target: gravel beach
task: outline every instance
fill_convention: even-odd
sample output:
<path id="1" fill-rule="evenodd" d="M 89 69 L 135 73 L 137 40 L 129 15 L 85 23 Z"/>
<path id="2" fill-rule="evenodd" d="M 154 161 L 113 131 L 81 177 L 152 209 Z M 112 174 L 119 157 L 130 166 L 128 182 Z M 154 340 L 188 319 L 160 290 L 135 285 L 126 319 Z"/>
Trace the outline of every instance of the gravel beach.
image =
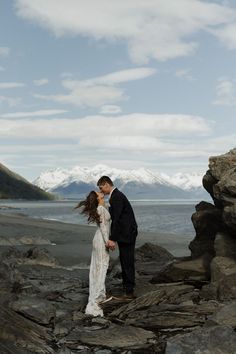
<path id="1" fill-rule="evenodd" d="M 35 245 L 48 249 L 53 256 L 57 258 L 60 263 L 66 266 L 74 266 L 78 265 L 81 267 L 89 265 L 91 250 L 91 246 L 96 227 L 92 226 L 77 225 L 55 221 L 40 219 L 35 219 L 20 215 L 12 215 L 0 214 L 0 254 L 11 246 L 15 246 L 19 249 L 24 250 Z M 162 246 L 172 253 L 176 256 L 189 256 L 188 245 L 191 240 L 189 236 L 178 236 L 170 234 L 140 232 L 137 239 L 137 247 L 147 242 L 151 242 Z M 111 257 L 118 257 L 118 250 L 111 253 Z"/>

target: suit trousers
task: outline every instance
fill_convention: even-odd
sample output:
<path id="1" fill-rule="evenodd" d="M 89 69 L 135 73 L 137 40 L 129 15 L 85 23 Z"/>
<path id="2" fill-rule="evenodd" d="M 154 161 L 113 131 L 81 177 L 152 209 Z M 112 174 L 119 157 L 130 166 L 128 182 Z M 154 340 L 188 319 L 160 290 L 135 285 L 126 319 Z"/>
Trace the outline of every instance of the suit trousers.
<path id="1" fill-rule="evenodd" d="M 122 272 L 123 287 L 126 294 L 130 294 L 133 293 L 135 285 L 135 259 L 134 255 L 135 253 L 135 242 L 133 243 L 129 243 L 119 242 L 118 240 L 119 254 Z"/>

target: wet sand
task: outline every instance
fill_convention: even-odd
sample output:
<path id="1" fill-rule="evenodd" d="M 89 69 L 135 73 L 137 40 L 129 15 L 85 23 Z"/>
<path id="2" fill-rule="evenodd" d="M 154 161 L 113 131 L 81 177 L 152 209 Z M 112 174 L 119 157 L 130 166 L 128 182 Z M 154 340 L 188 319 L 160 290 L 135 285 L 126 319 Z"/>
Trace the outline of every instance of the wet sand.
<path id="1" fill-rule="evenodd" d="M 13 239 L 16 240 L 24 237 L 32 239 L 42 238 L 49 241 L 48 244 L 39 245 L 38 247 L 46 248 L 52 255 L 58 259 L 61 264 L 68 266 L 80 265 L 85 267 L 89 265 L 90 259 L 92 241 L 96 228 L 95 226 L 88 226 L 72 224 L 40 219 L 35 219 L 20 215 L 8 215 L 0 214 L 0 253 L 7 250 L 10 246 L 3 246 L 4 241 Z M 188 256 L 190 253 L 188 249 L 188 245 L 192 238 L 189 236 L 183 235 L 179 236 L 171 234 L 158 233 L 149 233 L 140 231 L 137 240 L 136 246 L 138 247 L 147 242 L 151 242 L 164 247 L 175 256 Z M 11 245 L 16 247 L 20 250 L 26 250 L 34 245 L 19 245 L 15 246 L 13 241 Z M 111 252 L 111 257 L 117 258 L 118 251 Z"/>

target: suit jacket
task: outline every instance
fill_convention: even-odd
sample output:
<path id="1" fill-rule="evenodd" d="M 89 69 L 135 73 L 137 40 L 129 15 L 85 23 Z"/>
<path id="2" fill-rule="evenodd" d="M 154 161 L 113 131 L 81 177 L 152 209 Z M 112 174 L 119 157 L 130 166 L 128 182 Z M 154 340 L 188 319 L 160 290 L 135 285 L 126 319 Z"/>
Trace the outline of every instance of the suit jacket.
<path id="1" fill-rule="evenodd" d="M 110 205 L 109 211 L 111 215 L 111 227 L 110 240 L 127 243 L 134 243 L 137 235 L 137 225 L 132 207 L 126 196 L 116 188 L 113 191 L 109 201 Z"/>

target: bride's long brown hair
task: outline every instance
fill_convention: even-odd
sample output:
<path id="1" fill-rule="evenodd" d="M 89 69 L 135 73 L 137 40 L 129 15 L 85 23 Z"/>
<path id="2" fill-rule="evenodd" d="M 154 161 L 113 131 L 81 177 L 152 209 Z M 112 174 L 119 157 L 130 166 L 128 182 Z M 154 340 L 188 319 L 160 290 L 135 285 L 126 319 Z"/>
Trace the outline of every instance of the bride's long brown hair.
<path id="1" fill-rule="evenodd" d="M 100 218 L 97 212 L 97 208 L 98 204 L 97 195 L 95 191 L 91 191 L 87 196 L 86 199 L 78 203 L 78 204 L 75 208 L 75 209 L 83 207 L 80 213 L 86 215 L 87 217 L 88 223 L 96 223 L 98 226 L 100 223 Z"/>

